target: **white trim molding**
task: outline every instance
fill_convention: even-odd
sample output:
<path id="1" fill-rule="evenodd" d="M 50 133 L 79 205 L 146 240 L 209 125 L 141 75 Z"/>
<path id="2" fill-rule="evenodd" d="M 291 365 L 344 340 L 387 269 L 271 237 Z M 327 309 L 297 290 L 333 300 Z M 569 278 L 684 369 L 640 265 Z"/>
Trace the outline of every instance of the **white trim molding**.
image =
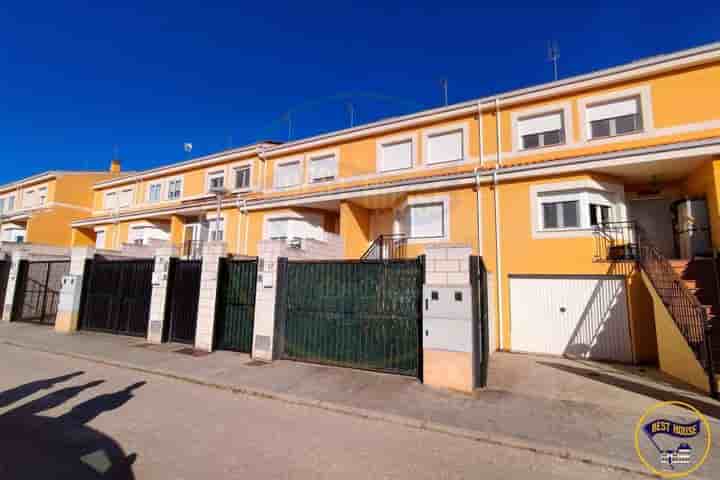
<path id="1" fill-rule="evenodd" d="M 407 133 L 382 137 L 376 140 L 376 172 L 379 174 L 384 174 L 407 171 L 415 169 L 418 165 L 420 156 L 418 140 L 418 132 Z M 407 142 L 411 142 L 411 153 L 410 166 L 406 168 L 394 169 L 386 169 L 383 167 L 384 157 L 384 147 L 387 146 Z"/>
<path id="2" fill-rule="evenodd" d="M 464 121 L 422 130 L 422 158 L 421 163 L 429 167 L 441 165 L 446 166 L 458 164 L 465 162 L 469 159 L 469 121 Z M 460 159 L 448 161 L 441 161 L 429 162 L 429 138 L 432 137 L 455 132 L 456 131 L 461 131 L 462 143 L 462 156 Z"/>
<path id="3" fill-rule="evenodd" d="M 588 179 L 565 182 L 549 182 L 544 184 L 530 186 L 529 193 L 530 208 L 531 214 L 530 222 L 531 238 L 536 239 L 589 237 L 593 236 L 593 229 L 589 222 L 589 209 L 590 197 L 593 191 L 613 197 L 607 203 L 612 209 L 612 217 L 614 221 L 624 221 L 627 217 L 627 208 L 625 199 L 624 186 L 617 184 Z M 541 204 L 543 195 L 552 195 L 555 194 L 560 195 L 563 199 L 571 197 L 578 200 L 579 227 L 561 228 L 549 230 L 543 229 L 542 224 Z"/>
<path id="4" fill-rule="evenodd" d="M 511 112 L 512 152 L 519 156 L 536 154 L 556 151 L 566 148 L 576 147 L 571 101 L 558 102 L 560 103 L 549 104 L 538 107 L 520 110 Z M 542 147 L 531 149 L 523 149 L 521 140 L 519 134 L 518 123 L 528 118 L 537 117 L 558 112 L 561 113 L 564 133 L 564 141 L 557 145 Z"/>
<path id="5" fill-rule="evenodd" d="M 333 148 L 313 152 L 306 154 L 304 159 L 306 167 L 304 173 L 301 170 L 301 179 L 305 182 L 300 184 L 300 186 L 307 185 L 317 185 L 335 182 L 339 177 L 341 157 L 340 156 L 340 148 Z M 311 172 L 312 170 L 312 160 L 331 156 L 334 156 L 335 166 L 335 174 L 333 178 L 328 180 L 313 181 Z"/>
<path id="6" fill-rule="evenodd" d="M 581 143 L 594 145 L 652 137 L 655 133 L 653 110 L 652 106 L 651 89 L 649 85 L 645 85 L 638 87 L 589 96 L 578 99 L 578 105 L 580 132 Z M 587 120 L 587 111 L 588 107 L 598 104 L 609 103 L 631 98 L 638 98 L 641 111 L 642 129 L 636 132 L 608 137 L 594 139 L 590 138 L 589 129 L 589 123 Z"/>

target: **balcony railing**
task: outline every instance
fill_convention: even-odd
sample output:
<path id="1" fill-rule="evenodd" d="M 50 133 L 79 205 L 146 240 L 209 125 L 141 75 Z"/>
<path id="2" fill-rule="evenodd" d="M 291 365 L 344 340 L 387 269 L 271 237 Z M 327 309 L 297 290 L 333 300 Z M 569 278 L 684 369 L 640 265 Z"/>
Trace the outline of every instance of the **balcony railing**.
<path id="1" fill-rule="evenodd" d="M 183 258 L 190 260 L 198 259 L 202 258 L 202 252 L 205 242 L 201 240 L 189 240 L 182 243 L 181 253 L 180 253 Z"/>
<path id="2" fill-rule="evenodd" d="M 635 261 L 639 259 L 639 241 L 638 234 L 635 222 L 631 221 L 622 221 L 620 222 L 610 222 L 602 223 L 594 227 L 593 233 L 595 238 L 595 251 L 593 257 L 595 261 Z"/>
<path id="3" fill-rule="evenodd" d="M 377 237 L 366 251 L 360 258 L 364 260 L 387 260 L 405 258 L 406 254 L 407 234 L 384 234 Z"/>

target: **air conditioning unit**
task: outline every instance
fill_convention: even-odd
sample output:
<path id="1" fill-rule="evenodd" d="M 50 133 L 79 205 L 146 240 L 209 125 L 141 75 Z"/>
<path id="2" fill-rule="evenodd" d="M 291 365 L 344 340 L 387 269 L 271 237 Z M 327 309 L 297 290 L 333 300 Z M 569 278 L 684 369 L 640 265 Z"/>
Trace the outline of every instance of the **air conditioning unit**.
<path id="1" fill-rule="evenodd" d="M 288 237 L 287 242 L 287 246 L 290 248 L 302 249 L 302 239 L 298 237 Z"/>

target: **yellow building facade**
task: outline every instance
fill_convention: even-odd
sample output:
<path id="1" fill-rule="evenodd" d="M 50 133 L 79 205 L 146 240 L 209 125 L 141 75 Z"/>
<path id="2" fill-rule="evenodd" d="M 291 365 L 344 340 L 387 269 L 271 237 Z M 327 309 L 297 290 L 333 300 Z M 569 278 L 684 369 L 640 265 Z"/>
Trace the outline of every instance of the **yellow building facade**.
<path id="1" fill-rule="evenodd" d="M 74 245 L 94 244 L 101 248 L 119 248 L 126 243 L 167 242 L 189 251 L 194 243 L 222 237 L 230 253 L 257 256 L 260 242 L 273 239 L 339 237 L 346 258 L 359 259 L 382 234 L 403 240 L 402 256 L 420 256 L 430 244 L 466 245 L 483 258 L 492 278 L 491 344 L 493 349 L 569 354 L 634 363 L 656 362 L 658 357 L 653 298 L 632 264 L 612 264 L 598 258 L 593 230 L 601 223 L 633 220 L 643 226 L 668 258 L 682 258 L 676 220 L 682 202 L 702 200 L 709 229 L 707 250 L 720 248 L 720 94 L 720 43 L 563 80 L 282 144 L 262 143 L 94 184 L 93 214 L 73 222 Z M 606 349 L 587 346 L 600 344 L 593 326 L 598 316 L 619 319 L 614 331 L 604 331 Z M 547 321 L 535 321 L 531 311 L 543 308 L 543 298 L 557 298 L 558 310 Z M 221 234 L 213 234 L 218 201 L 211 188 L 222 185 L 227 190 L 221 201 Z M 587 319 L 587 325 L 563 326 L 563 313 Z M 553 345 L 552 329 L 565 345 Z M 584 300 L 572 302 L 564 291 Z"/>
<path id="2" fill-rule="evenodd" d="M 76 171 L 51 171 L 16 181 L 0 187 L 0 237 L 3 243 L 27 243 L 71 247 L 73 234 L 71 222 L 86 217 L 92 212 L 93 185 L 99 181 L 111 178 L 119 175 L 119 170 L 104 172 Z"/>

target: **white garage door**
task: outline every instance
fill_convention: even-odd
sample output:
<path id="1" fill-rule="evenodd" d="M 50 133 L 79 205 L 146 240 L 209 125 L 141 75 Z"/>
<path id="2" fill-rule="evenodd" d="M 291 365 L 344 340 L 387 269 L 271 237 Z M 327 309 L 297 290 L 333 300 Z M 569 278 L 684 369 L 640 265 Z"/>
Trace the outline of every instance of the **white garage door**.
<path id="1" fill-rule="evenodd" d="M 566 277 L 528 276 L 529 277 L 510 277 L 511 337 L 512 350 L 623 362 L 632 363 L 632 355 L 628 321 L 625 282 L 622 277 L 596 276 L 570 276 Z"/>

